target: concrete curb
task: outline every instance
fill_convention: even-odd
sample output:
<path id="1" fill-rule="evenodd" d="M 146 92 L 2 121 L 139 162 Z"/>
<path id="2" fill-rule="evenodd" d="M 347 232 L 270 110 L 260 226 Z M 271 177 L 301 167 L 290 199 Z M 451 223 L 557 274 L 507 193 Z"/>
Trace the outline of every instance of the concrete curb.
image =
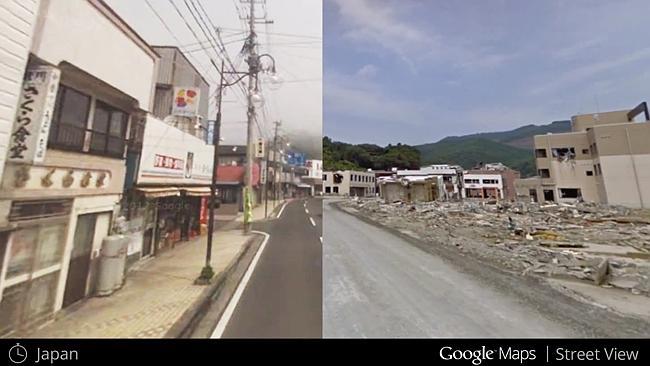
<path id="1" fill-rule="evenodd" d="M 253 234 L 246 241 L 235 258 L 231 261 L 225 269 L 219 273 L 212 279 L 212 283 L 203 291 L 199 297 L 189 308 L 185 310 L 181 316 L 164 335 L 164 338 L 191 338 L 204 319 L 210 310 L 210 316 L 213 316 L 213 303 L 220 299 L 225 298 L 225 303 L 226 304 L 234 292 L 238 283 L 260 245 L 264 237 L 258 234 Z M 218 312 L 219 318 L 226 305 L 225 305 Z"/>

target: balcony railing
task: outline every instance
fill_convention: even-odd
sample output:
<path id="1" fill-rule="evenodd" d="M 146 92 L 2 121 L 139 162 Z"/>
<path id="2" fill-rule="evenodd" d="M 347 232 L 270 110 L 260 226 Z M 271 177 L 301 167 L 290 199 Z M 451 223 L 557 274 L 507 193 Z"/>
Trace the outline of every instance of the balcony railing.
<path id="1" fill-rule="evenodd" d="M 127 141 L 123 138 L 77 126 L 65 124 L 60 124 L 52 127 L 50 138 L 48 143 L 48 147 L 57 149 L 110 157 L 121 159 L 124 158 L 125 149 Z M 86 147 L 86 141 L 88 141 L 88 145 Z"/>

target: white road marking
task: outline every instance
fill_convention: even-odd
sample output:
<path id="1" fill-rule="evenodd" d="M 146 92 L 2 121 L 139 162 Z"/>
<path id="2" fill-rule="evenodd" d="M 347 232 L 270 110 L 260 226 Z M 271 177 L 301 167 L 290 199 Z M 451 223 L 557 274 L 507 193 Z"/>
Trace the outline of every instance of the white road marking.
<path id="1" fill-rule="evenodd" d="M 227 306 L 210 338 L 221 338 L 246 287 L 265 248 L 270 237 L 268 233 L 257 231 L 251 231 L 254 233 L 264 235 L 264 239 L 262 243 L 241 280 L 233 296 L 229 301 Z"/>
<path id="2" fill-rule="evenodd" d="M 309 214 L 309 210 L 306 208 L 305 207 L 305 211 L 308 215 Z"/>
<path id="3" fill-rule="evenodd" d="M 309 217 L 309 219 L 312 225 L 315 226 L 316 226 L 315 222 L 314 222 L 313 218 Z"/>
<path id="4" fill-rule="evenodd" d="M 280 218 L 288 202 L 285 202 L 281 208 L 281 209 L 278 214 L 277 217 L 278 218 Z"/>
<path id="5" fill-rule="evenodd" d="M 319 236 L 321 244 L 323 243 L 322 235 L 320 238 Z"/>

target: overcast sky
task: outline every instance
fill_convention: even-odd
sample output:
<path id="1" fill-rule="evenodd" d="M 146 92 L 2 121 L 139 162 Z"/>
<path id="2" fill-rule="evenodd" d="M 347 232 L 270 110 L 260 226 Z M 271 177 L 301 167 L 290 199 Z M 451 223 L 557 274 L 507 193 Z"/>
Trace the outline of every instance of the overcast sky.
<path id="1" fill-rule="evenodd" d="M 296 145 L 311 145 L 314 151 L 319 151 L 322 132 L 322 3 L 316 0 L 266 0 L 266 6 L 256 5 L 256 15 L 264 15 L 264 8 L 273 25 L 257 25 L 261 53 L 271 53 L 276 59 L 278 70 L 284 82 L 278 90 L 273 90 L 264 84 L 266 114 L 259 113 L 260 129 L 266 137 L 273 137 L 273 121 L 282 120 L 282 133 L 289 135 Z M 208 56 L 197 45 L 196 39 L 168 0 L 148 0 L 181 43 L 174 38 L 143 0 L 106 0 L 108 4 L 148 42 L 153 45 L 191 46 L 182 47 L 191 54 L 190 59 L 212 86 L 212 91 L 218 84 L 218 74 L 210 65 Z M 243 44 L 245 26 L 238 14 L 248 13 L 249 6 L 236 0 L 192 0 L 199 10 L 197 1 L 205 8 L 215 26 L 223 28 L 222 35 L 230 55 L 241 70 L 245 70 L 247 66 L 241 57 L 237 56 Z M 244 144 L 246 136 L 246 114 L 244 106 L 245 100 L 241 92 L 237 93 L 235 87 L 231 87 L 224 98 L 222 135 L 224 139 L 223 144 Z M 184 0 L 172 0 L 193 28 L 201 41 L 205 42 L 206 38 L 190 14 Z M 212 107 L 210 117 L 214 120 L 215 113 Z M 210 51 L 211 57 L 217 60 L 215 53 Z M 211 100 L 211 107 L 216 104 Z"/>
<path id="2" fill-rule="evenodd" d="M 632 108 L 650 96 L 650 51 L 649 28 L 650 0 L 593 1 L 581 0 L 510 1 L 506 0 L 441 1 L 365 0 L 325 0 L 324 11 L 324 133 L 335 139 L 352 142 L 372 142 L 382 144 L 399 142 L 415 144 L 436 141 L 446 136 L 510 129 L 527 124 L 545 124 L 554 120 L 569 119 L 573 114 Z"/>

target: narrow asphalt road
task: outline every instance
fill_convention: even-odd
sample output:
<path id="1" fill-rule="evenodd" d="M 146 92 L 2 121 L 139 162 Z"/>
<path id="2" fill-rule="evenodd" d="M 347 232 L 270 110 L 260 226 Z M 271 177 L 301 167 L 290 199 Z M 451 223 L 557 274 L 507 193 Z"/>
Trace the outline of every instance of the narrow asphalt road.
<path id="1" fill-rule="evenodd" d="M 493 288 L 471 276 L 458 270 L 454 266 L 431 254 L 421 250 L 399 237 L 330 206 L 326 200 L 324 206 L 324 223 L 323 270 L 324 286 L 323 325 L 324 337 L 563 337 L 575 335 L 572 330 L 557 322 L 547 319 L 537 310 L 506 291 Z"/>
<path id="2" fill-rule="evenodd" d="M 227 338 L 271 338 L 322 337 L 322 247 L 320 239 L 322 235 L 322 200 L 317 198 L 290 201 L 286 206 L 278 219 L 258 223 L 254 223 L 254 229 L 268 233 L 270 237 L 262 254 L 226 327 L 222 337 Z"/>

